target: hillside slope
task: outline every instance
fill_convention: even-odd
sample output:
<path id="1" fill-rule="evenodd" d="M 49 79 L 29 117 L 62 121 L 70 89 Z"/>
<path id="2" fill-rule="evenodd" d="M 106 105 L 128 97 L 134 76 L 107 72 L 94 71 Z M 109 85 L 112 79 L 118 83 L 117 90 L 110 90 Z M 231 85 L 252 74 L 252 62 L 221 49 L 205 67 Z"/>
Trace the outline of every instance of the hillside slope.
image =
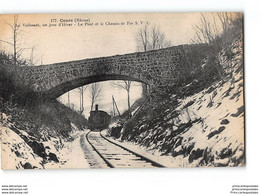
<path id="1" fill-rule="evenodd" d="M 87 120 L 81 115 L 56 101 L 49 101 L 51 102 L 40 103 L 30 107 L 23 107 L 7 102 L 2 102 L 0 118 L 1 137 L 1 166 L 5 169 L 12 169 L 57 168 L 66 168 L 66 164 L 69 160 L 68 153 L 72 152 L 72 146 L 77 150 L 80 149 L 72 143 L 76 138 L 79 138 L 78 134 L 87 126 Z"/>
<path id="2" fill-rule="evenodd" d="M 232 51 L 233 55 L 230 59 L 225 56 L 225 49 L 220 55 L 222 65 L 226 67 L 227 75 L 223 80 L 214 82 L 209 87 L 205 87 L 201 90 L 195 87 L 200 85 L 197 80 L 181 88 L 178 93 L 172 95 L 168 98 L 157 102 L 150 107 L 150 110 L 139 115 L 137 120 L 135 117 L 132 122 L 128 123 L 122 131 L 120 137 L 121 141 L 128 141 L 142 146 L 155 155 L 168 156 L 170 162 L 172 167 L 218 166 L 239 166 L 243 165 L 245 161 L 244 154 L 244 135 L 243 74 L 243 50 L 242 39 L 240 38 L 232 44 Z M 195 92 L 190 91 L 195 90 Z"/>

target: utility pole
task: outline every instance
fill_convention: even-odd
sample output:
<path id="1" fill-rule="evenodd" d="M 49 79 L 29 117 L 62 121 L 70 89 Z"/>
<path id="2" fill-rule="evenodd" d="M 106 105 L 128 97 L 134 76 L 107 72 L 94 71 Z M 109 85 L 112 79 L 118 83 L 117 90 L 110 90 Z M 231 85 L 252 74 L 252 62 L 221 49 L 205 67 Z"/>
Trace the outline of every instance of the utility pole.
<path id="1" fill-rule="evenodd" d="M 115 117 L 116 112 L 115 114 L 115 108 L 117 110 L 119 117 L 120 115 L 120 113 L 115 100 L 113 96 L 112 94 L 113 109 L 113 113 Z"/>

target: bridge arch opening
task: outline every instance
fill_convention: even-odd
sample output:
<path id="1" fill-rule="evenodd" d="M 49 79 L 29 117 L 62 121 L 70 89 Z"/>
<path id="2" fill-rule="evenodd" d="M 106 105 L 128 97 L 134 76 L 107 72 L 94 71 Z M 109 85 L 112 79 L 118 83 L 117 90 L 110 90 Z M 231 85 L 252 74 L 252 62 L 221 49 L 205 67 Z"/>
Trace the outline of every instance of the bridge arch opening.
<path id="1" fill-rule="evenodd" d="M 108 75 L 104 74 L 106 75 L 99 75 L 91 76 L 80 78 L 75 79 L 67 81 L 58 85 L 59 86 L 54 87 L 44 93 L 49 97 L 47 98 L 53 99 L 57 98 L 62 95 L 69 91 L 82 86 L 98 82 L 106 81 L 121 80 L 126 80 L 138 82 L 142 83 L 143 87 L 145 87 L 144 91 L 147 92 L 150 90 L 146 89 L 150 87 L 150 86 L 149 82 L 129 76 L 125 75 L 118 75 L 116 74 L 112 75 Z"/>
<path id="2" fill-rule="evenodd" d="M 136 79 L 132 79 L 128 77 L 116 76 L 118 77 L 112 76 L 114 78 L 108 77 L 104 81 L 104 76 L 102 76 L 102 79 L 97 79 L 97 77 L 93 78 L 92 76 L 91 80 L 87 80 L 88 84 L 84 85 L 86 82 L 80 84 L 75 82 L 73 89 L 65 93 L 58 98 L 58 101 L 70 108 L 78 112 L 88 118 L 92 110 L 94 110 L 95 105 L 98 104 L 101 111 L 105 111 L 110 115 L 120 115 L 124 113 L 129 110 L 132 110 L 132 104 L 134 108 L 135 106 L 143 100 L 142 85 L 145 83 Z M 116 103 L 117 109 L 120 113 L 113 114 L 113 105 L 114 100 Z M 130 85 L 130 91 L 126 90 L 128 82 L 123 82 L 127 80 L 132 82 Z M 93 103 L 93 94 L 95 97 L 97 93 L 98 94 Z M 100 83 L 96 87 L 95 83 Z M 66 90 L 68 90 L 69 86 L 68 88 L 66 84 Z M 96 90 L 93 88 L 97 88 Z"/>

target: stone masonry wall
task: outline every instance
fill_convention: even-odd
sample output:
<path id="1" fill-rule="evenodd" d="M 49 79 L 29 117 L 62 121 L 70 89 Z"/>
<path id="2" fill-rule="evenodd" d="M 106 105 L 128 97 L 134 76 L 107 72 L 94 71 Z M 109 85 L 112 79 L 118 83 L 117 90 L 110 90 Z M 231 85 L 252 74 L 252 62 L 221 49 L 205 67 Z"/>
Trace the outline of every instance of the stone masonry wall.
<path id="1" fill-rule="evenodd" d="M 107 80 L 112 79 L 117 76 L 122 76 L 126 79 L 128 78 L 133 80 L 145 82 L 153 88 L 160 85 L 172 85 L 178 83 L 185 75 L 185 70 L 186 60 L 183 48 L 183 46 L 177 46 L 168 48 L 144 52 L 140 52 L 122 55 L 117 55 L 109 57 L 104 57 L 59 63 L 47 65 L 22 67 L 22 76 L 31 84 L 34 90 L 43 93 L 48 93 L 49 90 L 56 91 L 54 90 L 65 92 L 71 89 L 67 86 L 74 83 L 73 87 L 75 88 L 80 86 L 83 82 L 79 82 L 76 80 L 83 80 L 92 77 L 97 77 L 95 81 L 105 81 L 100 78 L 107 76 Z M 86 84 L 94 81 L 91 80 L 84 82 Z"/>

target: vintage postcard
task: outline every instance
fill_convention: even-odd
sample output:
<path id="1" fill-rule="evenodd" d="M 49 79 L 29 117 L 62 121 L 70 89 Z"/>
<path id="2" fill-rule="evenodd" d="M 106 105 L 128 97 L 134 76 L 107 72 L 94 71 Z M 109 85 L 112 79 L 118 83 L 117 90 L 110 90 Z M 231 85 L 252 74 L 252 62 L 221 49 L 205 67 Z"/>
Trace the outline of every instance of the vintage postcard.
<path id="1" fill-rule="evenodd" d="M 1 169 L 57 169 L 80 168 L 110 168 L 199 167 L 236 167 L 245 165 L 244 114 L 244 57 L 243 12 L 203 12 L 201 13 L 103 13 L 69 14 L 18 14 L 0 15 L 0 117 L 1 139 Z"/>

